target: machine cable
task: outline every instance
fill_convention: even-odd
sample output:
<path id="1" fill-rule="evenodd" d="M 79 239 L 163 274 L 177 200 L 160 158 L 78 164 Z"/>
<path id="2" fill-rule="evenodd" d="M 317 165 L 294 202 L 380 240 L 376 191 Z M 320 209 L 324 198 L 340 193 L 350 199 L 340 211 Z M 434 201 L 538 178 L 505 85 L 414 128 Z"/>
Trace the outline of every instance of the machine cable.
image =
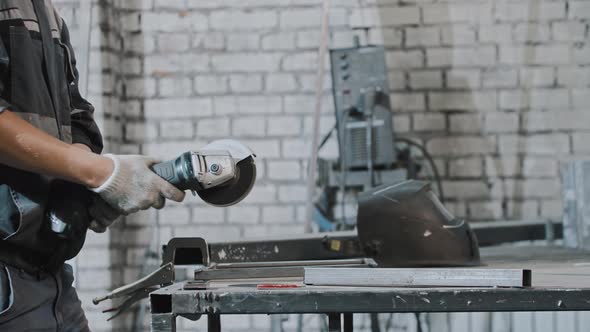
<path id="1" fill-rule="evenodd" d="M 444 204 L 445 200 L 445 197 L 441 178 L 440 173 L 431 155 L 424 146 L 410 139 L 402 137 L 396 137 L 396 141 L 404 143 L 410 147 L 414 147 L 417 148 L 428 162 L 433 173 L 437 186 L 440 201 Z M 411 154 L 408 159 L 410 160 L 412 159 Z"/>

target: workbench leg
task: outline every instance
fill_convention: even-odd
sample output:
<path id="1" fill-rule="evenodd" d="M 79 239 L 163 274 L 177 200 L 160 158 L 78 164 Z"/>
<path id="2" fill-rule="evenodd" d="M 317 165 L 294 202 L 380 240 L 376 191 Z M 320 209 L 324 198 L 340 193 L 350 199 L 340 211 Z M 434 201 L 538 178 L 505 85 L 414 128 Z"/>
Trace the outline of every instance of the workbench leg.
<path id="1" fill-rule="evenodd" d="M 343 315 L 343 332 L 353 332 L 353 313 L 346 313 L 344 314 Z"/>
<path id="2" fill-rule="evenodd" d="M 381 330 L 379 322 L 379 318 L 377 313 L 372 313 L 370 314 L 371 326 L 371 332 L 381 332 Z"/>
<path id="3" fill-rule="evenodd" d="M 341 332 L 341 315 L 338 313 L 330 313 L 329 315 L 328 313 L 328 318 L 329 322 L 328 327 L 329 332 Z"/>
<path id="4" fill-rule="evenodd" d="M 176 316 L 171 313 L 163 313 L 159 314 L 151 314 L 151 332 L 176 332 Z"/>
<path id="5" fill-rule="evenodd" d="M 220 314 L 209 314 L 208 317 L 208 332 L 221 332 L 221 318 Z"/>

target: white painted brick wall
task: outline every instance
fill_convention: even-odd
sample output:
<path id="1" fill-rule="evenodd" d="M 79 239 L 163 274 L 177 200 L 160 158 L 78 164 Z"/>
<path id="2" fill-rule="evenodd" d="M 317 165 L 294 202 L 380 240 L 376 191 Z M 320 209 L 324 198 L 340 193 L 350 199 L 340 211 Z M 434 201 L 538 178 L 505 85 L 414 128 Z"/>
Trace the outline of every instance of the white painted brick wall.
<path id="1" fill-rule="evenodd" d="M 519 76 L 519 84 L 524 87 L 547 87 L 555 85 L 556 78 L 554 69 L 550 67 L 526 67 L 520 69 Z"/>
<path id="2" fill-rule="evenodd" d="M 516 69 L 507 69 L 501 68 L 499 69 L 496 68 L 492 69 L 484 70 L 482 78 L 483 82 L 483 87 L 488 88 L 513 87 L 516 87 L 517 81 L 518 73 Z"/>
<path id="3" fill-rule="evenodd" d="M 271 72 L 279 69 L 280 60 L 280 56 L 276 54 L 242 53 L 234 53 L 230 54 L 219 54 L 211 58 L 212 67 L 214 71 L 223 72 Z M 190 67 L 191 65 L 187 63 L 186 67 Z"/>
<path id="4" fill-rule="evenodd" d="M 460 178 L 466 177 L 477 178 L 481 177 L 483 174 L 483 162 L 482 158 L 476 157 L 471 157 L 467 158 L 459 158 L 449 161 L 449 174 L 451 177 Z"/>
<path id="5" fill-rule="evenodd" d="M 393 26 L 417 24 L 420 24 L 420 9 L 417 7 L 368 7 L 354 10 L 350 18 L 350 22 L 351 27 L 362 26 Z"/>
<path id="6" fill-rule="evenodd" d="M 439 138 L 431 139 L 427 144 L 427 148 L 433 155 L 440 156 L 456 156 L 476 154 L 489 154 L 495 152 L 496 148 L 496 144 L 494 139 L 490 139 L 474 136 L 465 136 L 461 137 Z"/>
<path id="7" fill-rule="evenodd" d="M 499 153 L 511 154 L 518 153 L 528 153 L 534 155 L 567 155 L 570 151 L 569 137 L 565 134 L 543 134 L 539 135 L 526 136 L 508 135 L 503 135 L 499 137 L 498 144 Z"/>
<path id="8" fill-rule="evenodd" d="M 524 158 L 523 163 L 523 175 L 527 177 L 555 177 L 558 172 L 558 162 L 553 158 L 541 158 L 532 157 L 528 158 Z"/>
<path id="9" fill-rule="evenodd" d="M 490 112 L 489 114 L 485 114 L 484 126 L 483 128 L 485 132 L 490 133 L 513 133 L 518 131 L 519 127 L 519 118 L 518 114 L 514 113 L 496 112 Z"/>
<path id="10" fill-rule="evenodd" d="M 475 220 L 486 220 L 503 219 L 503 211 L 501 201 L 495 201 L 477 202 L 470 203 L 468 207 L 469 211 L 469 215 L 470 219 Z"/>
<path id="11" fill-rule="evenodd" d="M 415 71 L 410 73 L 410 87 L 417 90 L 427 88 L 431 88 L 433 89 L 442 87 L 442 71 L 432 70 L 430 71 Z"/>
<path id="12" fill-rule="evenodd" d="M 201 95 L 212 94 L 220 94 L 228 92 L 228 79 L 226 76 L 214 75 L 197 75 L 194 80 L 194 84 L 196 93 Z"/>
<path id="13" fill-rule="evenodd" d="M 228 51 L 248 51 L 255 50 L 259 49 L 260 39 L 258 34 L 240 33 L 231 33 L 226 35 L 227 44 L 226 46 Z"/>
<path id="14" fill-rule="evenodd" d="M 267 91 L 272 92 L 292 92 L 296 91 L 298 87 L 295 75 L 283 73 L 277 74 L 270 74 L 266 76 L 265 86 Z"/>
<path id="15" fill-rule="evenodd" d="M 473 48 L 437 48 L 427 49 L 427 63 L 429 67 L 446 67 L 450 66 L 457 67 L 482 67 L 495 65 L 496 61 L 496 51 L 494 47 L 488 46 L 480 46 Z"/>
<path id="16" fill-rule="evenodd" d="M 480 70 L 476 69 L 450 69 L 445 72 L 446 76 L 446 87 L 453 89 L 463 89 L 465 88 L 470 89 L 479 88 L 481 85 L 481 74 Z"/>
<path id="17" fill-rule="evenodd" d="M 230 120 L 226 118 L 218 117 L 214 118 L 205 118 L 198 121 L 197 125 L 196 134 L 201 137 L 208 138 L 213 138 L 226 137 L 230 136 Z"/>
<path id="18" fill-rule="evenodd" d="M 452 114 L 449 116 L 450 122 L 450 131 L 456 134 L 459 133 L 478 133 L 482 132 L 483 128 L 484 119 L 482 115 L 478 114 Z"/>
<path id="19" fill-rule="evenodd" d="M 197 0 L 154 0 L 120 1 L 109 0 L 94 4 L 95 25 L 92 29 L 89 92 L 111 152 L 145 153 L 170 157 L 218 138 L 231 137 L 248 143 L 258 154 L 258 181 L 250 196 L 237 207 L 226 209 L 211 208 L 190 195 L 183 204 L 173 204 L 160 212 L 129 218 L 105 235 L 91 236 L 84 256 L 94 260 L 80 265 L 81 297 L 85 299 L 138 277 L 140 255 L 154 236 L 151 226 L 156 219 L 162 224 L 160 234 L 162 243 L 172 236 L 202 236 L 211 241 L 303 232 L 306 167 L 309 151 L 320 23 L 320 0 Z M 419 1 L 369 0 L 365 1 L 335 0 L 331 20 L 330 46 L 352 46 L 353 27 L 369 27 L 368 38 L 372 43 L 385 45 L 396 134 L 422 140 L 441 166 L 450 211 L 470 219 L 561 219 L 561 208 L 557 166 L 559 159 L 590 156 L 590 43 L 590 2 L 578 0 L 550 1 L 543 0 Z M 321 130 L 326 133 L 334 123 L 330 76 L 326 77 Z M 79 1 L 55 0 L 70 21 L 73 39 L 79 43 L 77 20 Z M 452 327 L 477 331 L 479 316 L 460 314 L 451 316 Z M 267 321 L 234 319 L 231 329 L 240 332 L 265 329 Z M 115 329 L 90 305 L 89 319 L 97 330 L 111 331 Z M 334 139 L 324 149 L 324 155 L 338 155 Z M 415 321 L 403 319 L 401 330 L 414 331 Z M 110 247 L 117 254 L 105 255 L 103 251 Z M 346 211 L 355 212 L 352 203 Z"/>
<path id="20" fill-rule="evenodd" d="M 442 44 L 450 46 L 465 45 L 470 45 L 476 43 L 476 34 L 477 30 L 473 27 L 468 25 L 452 25 L 450 26 L 446 26 L 441 29 L 442 39 Z"/>
<path id="21" fill-rule="evenodd" d="M 248 30 L 269 29 L 275 27 L 278 23 L 278 16 L 275 11 L 259 10 L 253 12 L 226 10 L 221 11 L 213 11 L 209 17 L 211 30 Z"/>
<path id="22" fill-rule="evenodd" d="M 436 27 L 421 27 L 417 28 L 406 28 L 405 31 L 406 34 L 405 45 L 409 47 L 420 46 L 433 46 L 440 45 L 441 41 L 440 28 Z"/>
<path id="23" fill-rule="evenodd" d="M 431 110 L 464 111 L 478 112 L 479 111 L 491 111 L 497 109 L 497 99 L 495 91 L 483 91 L 481 92 L 432 92 L 428 94 L 429 100 L 429 106 Z"/>
<path id="24" fill-rule="evenodd" d="M 446 128 L 446 122 L 444 114 L 428 114 L 419 113 L 421 114 L 416 114 L 412 116 L 413 124 L 413 131 L 444 131 Z"/>
<path id="25" fill-rule="evenodd" d="M 160 78 L 158 82 L 158 95 L 162 97 L 184 97 L 189 96 L 192 92 L 192 84 L 189 78 L 182 77 L 178 77 L 168 78 Z"/>
<path id="26" fill-rule="evenodd" d="M 487 157 L 485 161 L 485 165 L 486 175 L 489 177 L 513 177 L 517 176 L 521 174 L 521 163 L 519 158 L 512 156 L 508 155 L 504 155 L 501 157 Z"/>
<path id="27" fill-rule="evenodd" d="M 558 44 L 554 45 L 548 44 L 550 45 L 526 46 L 500 46 L 499 60 L 501 64 L 510 64 L 514 65 L 519 64 L 548 65 L 563 64 L 567 64 L 571 63 L 571 52 L 569 46 Z"/>

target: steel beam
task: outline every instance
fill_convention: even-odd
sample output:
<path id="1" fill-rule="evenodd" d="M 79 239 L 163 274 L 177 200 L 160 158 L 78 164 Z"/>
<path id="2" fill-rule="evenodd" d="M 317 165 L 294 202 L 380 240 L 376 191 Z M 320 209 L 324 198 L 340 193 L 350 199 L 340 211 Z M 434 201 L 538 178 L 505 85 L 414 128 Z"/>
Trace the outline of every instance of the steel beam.
<path id="1" fill-rule="evenodd" d="M 355 232 L 336 232 L 330 233 L 307 235 L 279 239 L 275 238 L 256 240 L 248 240 L 233 242 L 211 243 L 209 246 L 210 258 L 210 262 L 221 263 L 258 262 L 281 261 L 322 260 L 357 258 L 365 257 L 359 246 L 358 238 Z"/>
<path id="2" fill-rule="evenodd" d="M 524 311 L 590 311 L 590 289 L 568 288 L 436 288 L 329 287 L 308 287 L 293 289 L 282 289 L 262 291 L 252 287 L 224 287 L 200 291 L 183 291 L 181 283 L 176 290 L 170 289 L 165 291 L 173 294 L 173 312 L 178 315 L 190 313 L 208 314 L 207 308 L 199 298 L 209 295 L 215 299 L 213 304 L 222 314 L 304 314 L 338 312 L 369 313 L 452 312 Z M 161 294 L 163 291 L 155 291 Z"/>
<path id="3" fill-rule="evenodd" d="M 231 263 L 254 262 L 321 260 L 362 258 L 367 256 L 356 232 L 333 232 L 283 238 L 272 238 L 257 240 L 248 240 L 233 242 L 211 243 L 209 247 L 211 262 L 218 263 Z M 559 239 L 563 237 L 562 225 L 558 223 L 548 223 L 544 221 L 536 221 L 534 222 L 498 222 L 470 223 L 471 227 L 477 238 L 480 246 L 489 246 L 511 242 L 550 239 Z"/>

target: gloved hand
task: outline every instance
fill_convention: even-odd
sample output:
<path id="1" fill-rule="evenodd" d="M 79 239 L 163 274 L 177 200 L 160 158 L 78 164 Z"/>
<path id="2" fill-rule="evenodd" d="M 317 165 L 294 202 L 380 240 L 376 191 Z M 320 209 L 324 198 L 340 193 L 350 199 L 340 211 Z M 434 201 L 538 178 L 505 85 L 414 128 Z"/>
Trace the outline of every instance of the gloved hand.
<path id="1" fill-rule="evenodd" d="M 89 214 L 92 220 L 89 226 L 90 229 L 97 233 L 104 233 L 108 227 L 112 225 L 121 215 L 119 211 L 112 207 L 99 196 L 93 194 L 91 203 L 88 209 Z"/>
<path id="2" fill-rule="evenodd" d="M 113 160 L 114 164 L 114 170 L 110 177 L 98 188 L 91 188 L 91 190 L 99 194 L 102 199 L 121 214 L 126 215 L 153 207 L 159 209 L 165 206 L 165 199 L 169 199 L 180 202 L 184 199 L 185 193 L 160 177 L 149 168 L 160 161 L 153 158 L 137 155 L 116 155 L 108 154 L 104 156 Z"/>

